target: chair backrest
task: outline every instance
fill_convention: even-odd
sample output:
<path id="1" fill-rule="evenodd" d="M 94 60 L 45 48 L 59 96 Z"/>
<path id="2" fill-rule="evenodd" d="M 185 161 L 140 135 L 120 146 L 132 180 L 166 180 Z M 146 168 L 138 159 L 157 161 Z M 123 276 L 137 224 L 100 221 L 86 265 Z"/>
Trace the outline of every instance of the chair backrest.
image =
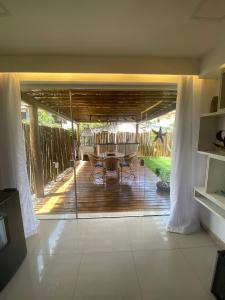
<path id="1" fill-rule="evenodd" d="M 137 158 L 137 154 L 135 151 L 134 153 L 129 153 L 131 154 L 127 155 L 126 159 L 124 156 L 125 162 L 126 160 L 129 164 L 133 164 L 134 162 Z"/>
<path id="2" fill-rule="evenodd" d="M 137 152 L 132 152 L 127 155 L 130 157 L 137 156 Z"/>
<path id="3" fill-rule="evenodd" d="M 111 171 L 115 171 L 117 170 L 119 165 L 120 159 L 116 157 L 106 157 L 104 160 L 104 165 L 105 169 Z"/>
<path id="4" fill-rule="evenodd" d="M 124 160 L 126 160 L 126 161 L 130 159 L 130 158 L 137 157 L 137 152 L 131 152 L 133 153 L 129 153 L 129 154 L 124 156 Z"/>
<path id="5" fill-rule="evenodd" d="M 95 166 L 97 162 L 101 160 L 100 157 L 97 156 L 93 154 L 89 153 L 88 156 L 90 162 L 92 166 Z"/>

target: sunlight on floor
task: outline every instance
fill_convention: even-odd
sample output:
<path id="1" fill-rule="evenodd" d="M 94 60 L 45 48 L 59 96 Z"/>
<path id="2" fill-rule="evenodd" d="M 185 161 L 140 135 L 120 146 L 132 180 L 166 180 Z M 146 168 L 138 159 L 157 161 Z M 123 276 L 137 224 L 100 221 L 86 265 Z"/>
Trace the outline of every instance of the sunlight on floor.
<path id="1" fill-rule="evenodd" d="M 56 194 L 56 196 L 50 196 L 46 203 L 38 210 L 37 209 L 36 214 L 43 214 L 50 213 L 56 204 L 59 203 L 63 202 L 64 200 L 62 197 L 62 193 L 65 193 L 68 189 L 68 187 L 74 183 L 74 175 L 72 175 L 67 181 L 61 184 L 61 186 L 54 191 L 54 194 Z M 76 169 L 76 174 L 78 175 L 84 163 L 85 162 L 80 162 Z M 58 195 L 59 194 L 61 195 Z"/>

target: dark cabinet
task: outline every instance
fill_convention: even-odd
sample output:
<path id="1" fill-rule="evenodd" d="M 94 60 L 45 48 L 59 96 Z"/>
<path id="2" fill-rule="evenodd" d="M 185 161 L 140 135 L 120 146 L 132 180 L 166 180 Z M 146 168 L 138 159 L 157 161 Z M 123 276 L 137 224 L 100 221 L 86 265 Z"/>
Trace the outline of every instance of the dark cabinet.
<path id="1" fill-rule="evenodd" d="M 7 189 L 0 191 L 0 292 L 15 273 L 21 264 L 25 257 L 27 253 L 26 244 L 23 227 L 21 212 L 20 204 L 19 195 L 18 191 L 14 189 Z"/>

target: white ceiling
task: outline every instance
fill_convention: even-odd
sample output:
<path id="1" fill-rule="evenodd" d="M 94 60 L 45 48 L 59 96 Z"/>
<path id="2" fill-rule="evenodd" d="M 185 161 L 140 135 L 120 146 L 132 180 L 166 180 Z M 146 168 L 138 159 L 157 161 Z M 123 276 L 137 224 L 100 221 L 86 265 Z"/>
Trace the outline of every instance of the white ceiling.
<path id="1" fill-rule="evenodd" d="M 102 0 L 0 0 L 3 5 L 0 9 L 0 54 L 28 54 L 43 55 L 47 54 L 94 55 L 122 55 L 188 57 L 201 57 L 221 44 L 225 37 L 225 0 Z"/>

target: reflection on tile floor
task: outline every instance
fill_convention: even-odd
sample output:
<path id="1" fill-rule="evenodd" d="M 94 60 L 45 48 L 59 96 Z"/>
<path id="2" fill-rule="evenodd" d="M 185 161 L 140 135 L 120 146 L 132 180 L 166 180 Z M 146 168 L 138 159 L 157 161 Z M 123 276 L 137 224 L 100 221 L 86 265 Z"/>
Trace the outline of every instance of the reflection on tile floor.
<path id="1" fill-rule="evenodd" d="M 124 300 L 128 299 L 135 300 L 142 299 L 161 300 L 201 300 L 214 299 L 209 291 L 216 257 L 217 246 L 204 231 L 191 235 L 186 236 L 166 232 L 167 217 L 135 217 L 133 218 L 118 218 L 75 220 L 40 220 L 39 233 L 27 240 L 28 254 L 20 269 L 0 295 L 0 300 L 23 300 L 27 299 L 42 300 L 48 299 L 65 300 L 84 300 L 89 299 L 108 300 Z"/>

